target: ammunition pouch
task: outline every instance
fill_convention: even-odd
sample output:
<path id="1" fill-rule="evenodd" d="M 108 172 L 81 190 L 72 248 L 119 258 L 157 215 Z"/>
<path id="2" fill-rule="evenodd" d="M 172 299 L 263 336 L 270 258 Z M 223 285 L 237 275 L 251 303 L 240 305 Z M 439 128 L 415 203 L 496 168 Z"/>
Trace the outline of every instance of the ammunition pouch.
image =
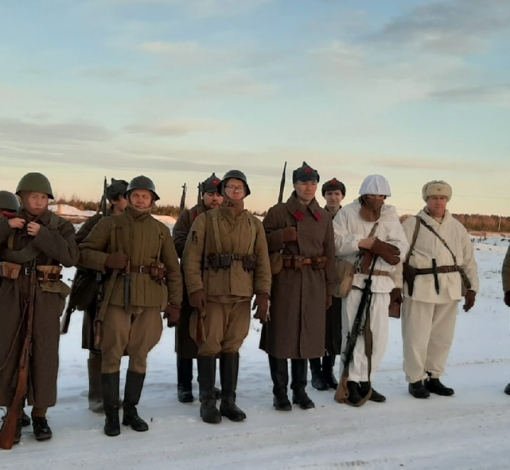
<path id="1" fill-rule="evenodd" d="M 227 253 L 212 253 L 206 257 L 205 261 L 204 268 L 208 269 L 212 269 L 217 272 L 220 269 L 229 269 L 234 261 L 242 261 L 242 266 L 245 271 L 250 272 L 254 270 L 256 265 L 256 259 L 257 259 L 255 255 L 243 255 Z"/>
<path id="2" fill-rule="evenodd" d="M 61 272 L 63 267 L 52 265 L 36 265 L 37 277 L 38 281 L 41 282 L 60 281 L 62 277 Z"/>
<path id="3" fill-rule="evenodd" d="M 254 255 L 244 255 L 242 259 L 242 265 L 244 270 L 248 272 L 250 272 L 254 270 L 256 265 L 256 256 Z"/>
<path id="4" fill-rule="evenodd" d="M 98 299 L 99 295 L 101 280 L 101 274 L 92 270 L 88 270 L 78 269 L 72 285 L 71 295 L 69 301 L 69 306 L 74 307 L 78 310 L 83 311 L 90 309 L 96 299 Z"/>
<path id="5" fill-rule="evenodd" d="M 349 262 L 342 259 L 337 258 L 336 262 L 336 266 L 337 276 L 339 283 L 339 287 L 337 293 L 339 298 L 346 298 L 352 289 L 353 282 L 355 270 L 353 264 Z"/>
<path id="6" fill-rule="evenodd" d="M 20 264 L 4 261 L 5 262 L 0 262 L 0 268 L 1 276 L 5 278 L 14 280 L 18 278 L 20 274 L 22 266 Z"/>

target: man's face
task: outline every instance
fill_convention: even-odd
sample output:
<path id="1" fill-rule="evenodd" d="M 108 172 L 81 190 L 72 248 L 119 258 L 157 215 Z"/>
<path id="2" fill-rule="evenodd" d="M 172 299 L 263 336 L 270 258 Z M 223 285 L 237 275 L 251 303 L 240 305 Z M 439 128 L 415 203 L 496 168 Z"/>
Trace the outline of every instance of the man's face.
<path id="1" fill-rule="evenodd" d="M 326 203 L 328 207 L 333 208 L 338 208 L 344 198 L 343 193 L 339 190 L 336 190 L 332 191 L 326 191 L 325 194 Z"/>
<path id="2" fill-rule="evenodd" d="M 206 192 L 203 196 L 204 205 L 209 209 L 213 209 L 222 204 L 223 198 L 218 192 Z M 228 180 L 227 184 L 231 182 L 229 181 Z"/>
<path id="3" fill-rule="evenodd" d="M 148 190 L 142 189 L 137 189 L 130 192 L 129 197 L 129 201 L 134 208 L 140 210 L 145 210 L 150 208 L 153 204 L 154 196 L 152 192 Z"/>
<path id="4" fill-rule="evenodd" d="M 27 212 L 35 216 L 37 216 L 45 212 L 48 208 L 49 202 L 49 198 L 46 193 L 36 192 L 23 191 L 20 195 L 23 205 Z"/>
<path id="5" fill-rule="evenodd" d="M 298 199 L 306 203 L 310 202 L 314 199 L 317 188 L 317 181 L 308 181 L 304 182 L 299 180 L 294 184 L 294 188 L 296 192 Z"/>
<path id="6" fill-rule="evenodd" d="M 224 189 L 226 195 L 229 199 L 234 200 L 242 200 L 245 196 L 245 185 L 243 181 L 233 178 L 229 178 L 226 182 Z"/>
<path id="7" fill-rule="evenodd" d="M 446 206 L 448 201 L 446 196 L 429 196 L 426 202 L 429 213 L 434 217 L 440 218 L 444 217 L 445 212 L 446 210 Z"/>
<path id="8" fill-rule="evenodd" d="M 364 200 L 365 198 L 365 205 L 370 209 L 374 211 L 376 211 L 380 209 L 384 203 L 386 196 L 382 195 L 365 195 Z"/>
<path id="9" fill-rule="evenodd" d="M 117 200 L 112 200 L 111 202 L 113 206 L 113 211 L 116 215 L 117 214 L 123 213 L 128 204 L 128 201 L 123 196 L 119 196 Z"/>

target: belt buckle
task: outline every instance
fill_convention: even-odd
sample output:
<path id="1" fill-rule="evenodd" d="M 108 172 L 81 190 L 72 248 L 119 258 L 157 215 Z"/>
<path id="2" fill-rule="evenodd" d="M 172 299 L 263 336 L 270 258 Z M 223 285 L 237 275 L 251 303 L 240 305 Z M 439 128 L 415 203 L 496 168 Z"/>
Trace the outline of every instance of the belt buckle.
<path id="1" fill-rule="evenodd" d="M 30 276 L 31 272 L 31 267 L 25 267 L 23 270 L 23 274 L 29 276 Z"/>
<path id="2" fill-rule="evenodd" d="M 143 270 L 147 267 L 145 266 L 139 266 L 139 268 L 138 273 L 143 274 Z"/>

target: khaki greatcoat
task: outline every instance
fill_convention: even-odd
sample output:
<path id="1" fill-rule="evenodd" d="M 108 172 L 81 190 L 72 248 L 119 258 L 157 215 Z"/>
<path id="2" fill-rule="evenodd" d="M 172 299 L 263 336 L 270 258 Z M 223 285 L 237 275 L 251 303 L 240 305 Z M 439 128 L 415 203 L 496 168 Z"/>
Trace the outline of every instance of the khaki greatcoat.
<path id="1" fill-rule="evenodd" d="M 269 252 L 274 253 L 282 249 L 283 254 L 301 255 L 308 258 L 325 256 L 328 260 L 325 270 L 315 270 L 309 265 L 303 266 L 301 270 L 284 269 L 278 274 L 274 275 L 271 294 L 271 321 L 263 325 L 260 347 L 270 355 L 282 359 L 309 359 L 323 356 L 325 348 L 326 314 L 326 302 L 328 294 L 332 296 L 336 293 L 335 249 L 331 215 L 319 206 L 315 199 L 307 206 L 301 205 L 294 192 L 286 202 L 278 204 L 270 208 L 263 222 L 267 237 Z M 298 240 L 294 242 L 284 243 L 282 239 L 282 230 L 287 227 L 296 227 L 298 232 Z"/>
<path id="2" fill-rule="evenodd" d="M 37 282 L 36 286 L 33 322 L 32 353 L 30 357 L 28 404 L 43 408 L 55 405 L 57 393 L 58 355 L 60 332 L 60 319 L 65 303 L 65 298 L 70 288 L 61 281 Z M 29 298 L 30 287 L 29 276 L 22 273 L 17 280 L 4 278 L 0 290 L 0 406 L 9 406 L 12 401 L 17 378 L 17 368 L 25 332 L 22 320 L 24 310 Z M 36 221 L 42 226 L 36 237 L 29 236 L 26 229 L 11 229 L 6 218 L 0 218 L 0 260 L 15 262 L 9 250 L 10 243 L 15 253 L 30 244 L 39 252 L 36 258 L 36 265 L 63 265 L 69 268 L 78 262 L 79 254 L 75 241 L 75 232 L 72 224 L 48 211 L 38 217 Z M 34 219 L 20 209 L 17 216 L 30 220 Z M 30 266 L 31 262 L 24 262 L 22 272 Z"/>

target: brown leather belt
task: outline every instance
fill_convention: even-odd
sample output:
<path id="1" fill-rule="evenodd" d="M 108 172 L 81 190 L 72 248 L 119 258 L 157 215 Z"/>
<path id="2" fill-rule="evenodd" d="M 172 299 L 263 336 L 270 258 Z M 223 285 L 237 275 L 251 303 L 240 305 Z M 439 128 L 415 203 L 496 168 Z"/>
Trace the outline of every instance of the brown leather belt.
<path id="1" fill-rule="evenodd" d="M 381 270 L 374 270 L 372 273 L 373 276 L 385 276 L 389 277 L 390 276 L 390 272 Z M 361 272 L 361 274 L 368 275 L 371 273 L 369 272 L 371 271 L 362 269 Z"/>
<path id="2" fill-rule="evenodd" d="M 440 266 L 435 269 L 433 268 L 426 268 L 420 269 L 416 268 L 416 275 L 422 275 L 438 273 L 446 273 L 457 272 L 459 271 L 459 267 L 454 265 L 449 265 L 447 266 Z"/>
<path id="3" fill-rule="evenodd" d="M 131 265 L 130 269 L 130 273 L 149 274 L 151 274 L 151 267 L 149 266 L 135 266 Z"/>
<path id="4" fill-rule="evenodd" d="M 61 274 L 51 273 L 47 273 L 45 278 L 41 272 L 37 272 L 36 275 L 37 280 L 42 281 L 58 281 L 62 279 L 62 275 Z M 31 272 L 31 268 L 30 267 L 26 267 L 26 268 L 21 269 L 20 274 L 28 276 L 30 276 Z"/>

